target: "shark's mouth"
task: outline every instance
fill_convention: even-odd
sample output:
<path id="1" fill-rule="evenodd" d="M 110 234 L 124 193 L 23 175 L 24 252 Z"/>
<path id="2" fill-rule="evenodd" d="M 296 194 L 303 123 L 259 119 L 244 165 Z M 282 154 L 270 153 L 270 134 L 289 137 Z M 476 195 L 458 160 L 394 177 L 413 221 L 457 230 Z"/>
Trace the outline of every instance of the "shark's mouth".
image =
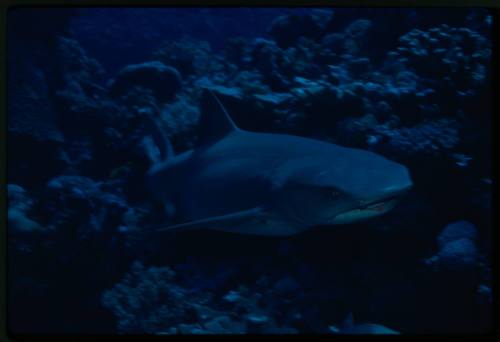
<path id="1" fill-rule="evenodd" d="M 379 201 L 350 210 L 339 214 L 334 217 L 330 223 L 333 224 L 338 224 L 349 223 L 366 219 L 373 217 L 378 216 L 387 212 L 396 206 L 399 201 L 397 198 L 394 197 L 387 199 Z"/>

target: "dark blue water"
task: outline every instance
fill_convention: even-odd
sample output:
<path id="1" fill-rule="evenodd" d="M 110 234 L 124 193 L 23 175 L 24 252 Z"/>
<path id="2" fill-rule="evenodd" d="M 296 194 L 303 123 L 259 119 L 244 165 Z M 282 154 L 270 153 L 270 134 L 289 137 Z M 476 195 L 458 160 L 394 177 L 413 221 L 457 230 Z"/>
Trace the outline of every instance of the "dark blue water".
<path id="1" fill-rule="evenodd" d="M 41 8 L 10 10 L 8 17 L 8 140 L 7 173 L 8 213 L 8 312 L 10 332 L 20 334 L 159 334 L 332 333 L 483 333 L 490 330 L 492 300 L 491 277 L 491 33 L 494 18 L 487 9 L 335 8 Z M 255 207 L 267 208 L 274 216 L 219 218 Z M 342 157 L 319 141 L 374 153 L 375 157 L 346 152 Z M 218 221 L 160 233 L 157 228 L 202 219 Z M 277 228 L 300 227 L 293 235 L 260 234 Z M 333 214 L 349 213 L 352 223 L 333 225 Z M 148 171 L 166 159 L 169 164 L 153 181 Z M 388 212 L 362 221 L 359 213 L 373 210 Z M 276 135 L 234 135 L 233 124 L 242 130 Z M 411 191 L 399 191 L 406 176 L 412 181 Z M 220 108 L 213 95 L 224 105 L 230 120 Z M 397 207 L 388 207 L 391 199 L 398 199 Z M 306 144 L 297 136 L 316 140 Z M 325 172 L 336 176 L 319 178 Z"/>

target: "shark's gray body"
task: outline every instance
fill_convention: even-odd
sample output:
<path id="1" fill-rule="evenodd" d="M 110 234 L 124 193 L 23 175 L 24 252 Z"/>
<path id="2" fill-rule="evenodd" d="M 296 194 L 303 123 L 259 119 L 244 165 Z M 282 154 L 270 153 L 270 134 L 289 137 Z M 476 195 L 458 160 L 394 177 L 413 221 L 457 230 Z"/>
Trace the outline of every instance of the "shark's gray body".
<path id="1" fill-rule="evenodd" d="M 164 202 L 178 222 L 184 222 L 166 229 L 214 229 L 248 234 L 269 235 L 292 235 L 318 225 L 346 223 L 379 215 L 395 206 L 393 198 L 407 190 L 411 185 L 411 180 L 405 167 L 371 152 L 343 147 L 321 141 L 283 134 L 257 133 L 237 129 L 219 102 L 220 111 L 202 115 L 211 115 L 211 121 L 205 116 L 206 126 L 214 131 L 202 135 L 202 146 L 167 159 L 152 166 L 147 176 L 148 186 L 156 198 Z"/>

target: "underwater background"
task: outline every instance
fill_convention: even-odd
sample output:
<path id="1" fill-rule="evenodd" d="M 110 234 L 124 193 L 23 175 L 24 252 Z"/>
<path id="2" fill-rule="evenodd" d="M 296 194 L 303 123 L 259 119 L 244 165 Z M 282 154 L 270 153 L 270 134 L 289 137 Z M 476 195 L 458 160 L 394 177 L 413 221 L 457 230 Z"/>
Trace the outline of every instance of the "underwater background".
<path id="1" fill-rule="evenodd" d="M 7 161 L 8 193 L 8 325 L 12 333 L 45 334 L 116 333 L 124 334 L 291 333 L 481 333 L 491 329 L 491 106 L 490 79 L 492 15 L 486 9 L 256 8 L 17 8 L 8 13 Z M 164 209 L 150 197 L 143 181 L 150 164 L 141 143 L 149 134 L 144 113 L 155 111 L 177 154 L 198 146 L 201 88 L 210 87 L 222 101 L 236 124 L 244 130 L 297 135 L 376 152 L 409 168 L 415 186 L 396 208 L 383 216 L 355 224 L 319 228 L 289 237 L 250 236 L 212 231 L 192 231 L 161 235 L 153 229 L 164 222 Z"/>

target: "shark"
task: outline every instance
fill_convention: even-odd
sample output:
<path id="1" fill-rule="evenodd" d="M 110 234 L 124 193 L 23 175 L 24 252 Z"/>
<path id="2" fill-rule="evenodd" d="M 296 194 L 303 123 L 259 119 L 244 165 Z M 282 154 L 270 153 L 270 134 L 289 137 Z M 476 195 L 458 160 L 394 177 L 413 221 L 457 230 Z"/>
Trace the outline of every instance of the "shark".
<path id="1" fill-rule="evenodd" d="M 289 236 L 301 233 L 318 226 L 335 226 L 366 220 L 386 213 L 396 206 L 402 196 L 413 187 L 408 168 L 371 151 L 340 146 L 329 142 L 304 137 L 285 134 L 246 131 L 237 126 L 213 90 L 206 88 L 203 93 L 201 104 L 200 127 L 198 146 L 175 156 L 171 143 L 152 118 L 151 125 L 153 146 L 156 145 L 154 161 L 146 175 L 146 184 L 152 196 L 163 204 L 174 223 L 157 227 L 157 231 L 176 231 L 206 229 L 243 234 L 274 236 Z"/>

